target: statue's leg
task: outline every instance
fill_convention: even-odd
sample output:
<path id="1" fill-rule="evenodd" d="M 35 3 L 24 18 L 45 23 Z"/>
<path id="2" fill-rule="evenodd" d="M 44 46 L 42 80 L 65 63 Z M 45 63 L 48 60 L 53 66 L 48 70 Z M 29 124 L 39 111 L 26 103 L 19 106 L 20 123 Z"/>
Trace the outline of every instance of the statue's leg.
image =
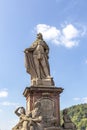
<path id="1" fill-rule="evenodd" d="M 37 59 L 37 55 L 35 55 L 34 58 L 34 62 L 36 70 L 37 75 L 40 80 L 40 69 L 39 60 Z"/>
<path id="2" fill-rule="evenodd" d="M 22 129 L 20 130 L 28 130 L 28 121 L 24 121 L 22 127 Z"/>
<path id="3" fill-rule="evenodd" d="M 19 122 L 17 125 L 12 128 L 12 130 L 18 130 L 21 125 Z"/>
<path id="4" fill-rule="evenodd" d="M 45 57 L 43 57 L 42 61 L 41 59 L 41 64 L 44 72 L 46 76 L 47 77 L 51 76 L 50 75 L 49 69 L 45 59 Z"/>

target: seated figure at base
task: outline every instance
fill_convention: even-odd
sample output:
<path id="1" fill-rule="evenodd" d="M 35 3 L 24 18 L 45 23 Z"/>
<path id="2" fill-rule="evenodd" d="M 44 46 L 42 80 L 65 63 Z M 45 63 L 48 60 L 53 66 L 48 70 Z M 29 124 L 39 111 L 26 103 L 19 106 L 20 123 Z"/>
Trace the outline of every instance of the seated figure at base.
<path id="1" fill-rule="evenodd" d="M 62 128 L 69 130 L 67 129 L 72 130 L 77 130 L 76 127 L 76 125 L 72 122 L 70 117 L 69 117 L 67 113 L 69 112 L 67 111 L 69 110 L 65 109 L 63 111 L 63 120 L 64 122 L 62 126 L 64 127 Z"/>
<path id="2" fill-rule="evenodd" d="M 14 130 L 43 130 L 42 118 L 40 109 L 41 105 L 40 102 L 35 102 L 34 107 L 34 109 L 28 114 L 30 115 L 26 115 L 25 113 L 25 109 L 22 107 L 17 108 L 15 111 L 16 115 L 19 116 L 20 119 L 16 126 L 11 129 Z"/>
<path id="3" fill-rule="evenodd" d="M 43 123 L 41 111 L 41 103 L 38 101 L 34 103 L 34 109 L 30 112 L 28 116 L 30 117 L 28 118 L 32 118 L 31 119 L 28 124 L 28 130 L 43 130 Z"/>
<path id="4" fill-rule="evenodd" d="M 23 127 L 23 123 L 25 119 L 26 118 L 27 118 L 26 114 L 25 113 L 25 108 L 23 107 L 19 107 L 15 110 L 15 114 L 20 117 L 18 118 L 20 119 L 18 123 L 17 123 L 15 127 L 12 128 L 12 130 L 19 130 Z"/>

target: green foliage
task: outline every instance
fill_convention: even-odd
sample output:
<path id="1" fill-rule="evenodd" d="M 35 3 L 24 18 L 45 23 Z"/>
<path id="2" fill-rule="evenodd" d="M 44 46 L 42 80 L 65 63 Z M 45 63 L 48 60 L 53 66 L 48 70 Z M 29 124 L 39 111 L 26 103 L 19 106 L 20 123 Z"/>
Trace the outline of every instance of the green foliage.
<path id="1" fill-rule="evenodd" d="M 66 109 L 68 109 L 68 114 L 72 120 L 76 125 L 78 130 L 86 130 L 87 128 L 87 104 L 79 104 L 81 105 L 76 105 Z M 61 123 L 63 123 L 62 116 L 62 110 L 61 113 Z"/>

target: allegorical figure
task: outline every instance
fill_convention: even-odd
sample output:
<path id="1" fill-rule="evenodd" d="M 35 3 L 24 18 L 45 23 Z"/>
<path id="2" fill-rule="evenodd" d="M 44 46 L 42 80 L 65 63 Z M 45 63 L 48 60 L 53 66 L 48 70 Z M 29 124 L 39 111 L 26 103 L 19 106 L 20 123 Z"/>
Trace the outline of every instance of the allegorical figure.
<path id="1" fill-rule="evenodd" d="M 30 130 L 43 130 L 43 121 L 42 117 L 43 119 L 41 109 L 41 103 L 38 101 L 34 103 L 34 107 L 32 111 L 30 112 L 28 116 L 30 116 L 28 117 L 32 119 L 30 121 L 29 119 L 28 128 Z"/>
<path id="2" fill-rule="evenodd" d="M 15 110 L 15 114 L 19 117 L 19 121 L 16 125 L 16 126 L 11 129 L 14 130 L 27 130 L 27 126 L 28 122 L 26 122 L 26 126 L 24 126 L 25 122 L 24 123 L 25 119 L 26 118 L 27 118 L 25 111 L 25 108 L 23 107 L 19 107 Z M 26 128 L 25 129 L 25 127 L 26 127 Z"/>
<path id="3" fill-rule="evenodd" d="M 43 125 L 41 111 L 41 103 L 38 101 L 34 103 L 34 109 L 28 114 L 30 115 L 26 115 L 25 110 L 23 107 L 20 107 L 15 110 L 15 114 L 20 117 L 18 118 L 20 119 L 18 123 L 17 123 L 15 127 L 12 128 L 12 130 L 43 130 Z"/>
<path id="4" fill-rule="evenodd" d="M 76 126 L 71 120 L 71 119 L 68 114 L 68 110 L 66 109 L 64 109 L 63 112 L 63 122 L 64 120 L 63 127 L 64 129 L 77 130 L 76 127 Z"/>
<path id="5" fill-rule="evenodd" d="M 27 72 L 31 75 L 31 79 L 43 79 L 50 78 L 50 70 L 49 66 L 48 59 L 49 48 L 45 41 L 44 41 L 41 33 L 39 33 L 38 35 L 37 33 L 37 38 L 35 42 L 33 43 L 32 44 L 28 49 L 27 47 L 24 51 L 25 55 L 25 64 Z"/>

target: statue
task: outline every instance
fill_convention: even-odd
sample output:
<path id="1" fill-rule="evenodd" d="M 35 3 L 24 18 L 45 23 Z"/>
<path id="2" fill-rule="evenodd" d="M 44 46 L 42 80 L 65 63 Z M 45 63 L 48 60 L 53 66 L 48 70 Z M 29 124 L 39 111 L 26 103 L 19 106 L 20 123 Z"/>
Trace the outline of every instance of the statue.
<path id="1" fill-rule="evenodd" d="M 63 124 L 63 128 L 69 130 L 67 129 L 72 130 L 76 130 L 76 125 L 72 122 L 70 117 L 69 117 L 67 113 L 69 112 L 67 111 L 69 110 L 65 109 L 63 111 L 63 119 L 64 123 Z"/>
<path id="2" fill-rule="evenodd" d="M 41 106 L 40 102 L 35 102 L 34 107 L 34 109 L 28 114 L 30 115 L 26 115 L 25 113 L 25 109 L 22 107 L 17 108 L 15 111 L 16 115 L 19 116 L 20 119 L 16 126 L 11 129 L 14 130 L 43 130 L 43 126 L 41 112 L 40 108 L 41 110 Z M 20 109 L 20 113 L 19 111 Z"/>
<path id="3" fill-rule="evenodd" d="M 31 120 L 28 125 L 29 129 L 30 130 L 43 130 L 43 124 L 41 110 L 41 103 L 38 101 L 34 103 L 34 109 L 30 112 L 28 116 L 30 116 L 28 117 L 32 119 Z"/>
<path id="4" fill-rule="evenodd" d="M 45 41 L 44 41 L 41 33 L 39 33 L 38 35 L 37 33 L 37 38 L 35 42 L 33 43 L 32 44 L 28 49 L 27 47 L 24 51 L 25 55 L 25 65 L 27 73 L 29 73 L 31 76 L 31 80 L 33 81 L 40 80 L 41 82 L 41 79 L 49 79 L 51 78 L 50 74 L 50 70 L 48 61 L 49 55 L 48 57 L 49 49 L 49 48 Z"/>
<path id="5" fill-rule="evenodd" d="M 26 118 L 25 110 L 24 107 L 19 107 L 15 110 L 15 114 L 20 117 L 18 118 L 20 119 L 16 126 L 11 129 L 13 130 L 20 130 L 23 126 L 24 119 Z M 27 130 L 27 129 L 26 128 L 26 130 Z"/>

